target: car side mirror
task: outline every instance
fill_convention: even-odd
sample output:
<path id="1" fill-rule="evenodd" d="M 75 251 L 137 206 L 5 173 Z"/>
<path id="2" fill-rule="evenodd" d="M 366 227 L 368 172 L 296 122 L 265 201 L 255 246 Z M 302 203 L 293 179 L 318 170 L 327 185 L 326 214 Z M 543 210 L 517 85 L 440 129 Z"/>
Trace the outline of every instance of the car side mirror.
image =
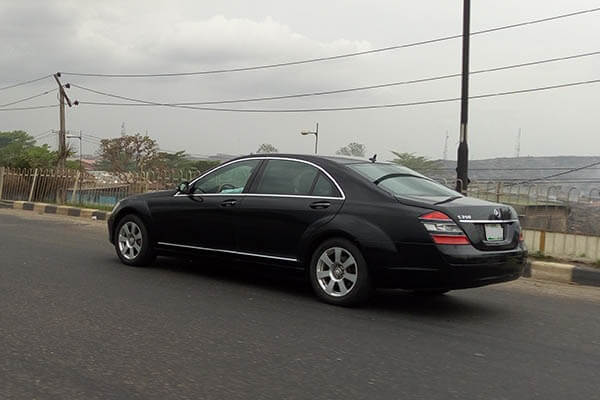
<path id="1" fill-rule="evenodd" d="M 182 194 L 189 194 L 191 189 L 190 186 L 189 182 L 185 181 L 178 185 L 177 190 Z"/>

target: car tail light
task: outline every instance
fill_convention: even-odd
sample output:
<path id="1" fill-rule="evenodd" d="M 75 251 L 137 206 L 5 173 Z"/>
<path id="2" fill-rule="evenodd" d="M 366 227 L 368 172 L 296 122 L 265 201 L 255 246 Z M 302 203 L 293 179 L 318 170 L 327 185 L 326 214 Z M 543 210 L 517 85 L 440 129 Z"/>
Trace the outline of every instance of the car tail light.
<path id="1" fill-rule="evenodd" d="M 466 245 L 471 244 L 464 232 L 452 219 L 442 212 L 434 211 L 421 216 L 420 219 L 426 229 L 430 234 L 435 244 L 454 245 Z"/>
<path id="2" fill-rule="evenodd" d="M 524 238 L 523 231 L 520 231 L 519 234 L 519 242 L 523 242 L 524 240 Z"/>

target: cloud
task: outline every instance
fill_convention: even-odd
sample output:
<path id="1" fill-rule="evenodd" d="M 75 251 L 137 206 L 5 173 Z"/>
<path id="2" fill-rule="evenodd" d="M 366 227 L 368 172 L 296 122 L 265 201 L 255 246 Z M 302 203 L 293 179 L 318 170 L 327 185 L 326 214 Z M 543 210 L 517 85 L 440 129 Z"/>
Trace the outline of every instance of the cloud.
<path id="1" fill-rule="evenodd" d="M 451 2 L 416 2 L 407 8 L 396 1 L 365 2 L 361 0 L 338 2 L 303 2 L 224 0 L 213 2 L 185 1 L 115 0 L 3 1 L 0 16 L 0 86 L 58 71 L 104 72 L 177 72 L 272 63 L 325 56 L 432 38 L 460 32 L 460 8 Z M 107 108 L 88 106 L 68 111 L 68 126 L 105 137 L 119 132 L 123 120 L 134 131 L 151 131 L 167 149 L 188 146 L 196 153 L 224 151 L 243 152 L 255 150 L 257 143 L 271 142 L 286 151 L 311 151 L 311 143 L 296 133 L 320 121 L 323 149 L 332 151 L 351 141 L 364 142 L 373 152 L 386 152 L 391 148 L 435 156 L 440 155 L 446 130 L 458 137 L 458 103 L 371 111 L 313 114 L 228 114 L 158 108 Z M 242 73 L 159 79 L 105 79 L 68 76 L 64 80 L 111 92 L 158 101 L 199 101 L 290 94 L 414 79 L 460 72 L 460 40 L 359 57 Z M 592 85 L 575 89 L 473 101 L 470 116 L 472 155 L 512 154 L 513 143 L 506 131 L 516 132 L 520 126 L 539 152 L 583 152 L 598 147 L 588 134 L 596 125 L 597 90 Z M 594 50 L 599 27 L 590 16 L 475 37 L 472 42 L 472 68 L 476 69 Z M 252 108 L 308 108 L 393 103 L 459 96 L 460 79 L 383 89 L 273 102 L 251 103 Z M 473 76 L 471 94 L 475 94 L 597 78 L 598 57 L 553 65 Z M 564 1 L 505 1 L 500 8 L 473 6 L 473 30 L 570 11 Z M 37 133 L 57 126 L 56 110 L 5 114 L 2 129 L 28 129 Z M 1 93 L 5 102 L 26 97 L 56 85 L 51 80 Z M 110 100 L 72 89 L 71 96 L 80 100 Z M 34 100 L 31 105 L 55 101 L 51 95 Z M 570 134 L 564 136 L 561 124 L 568 126 Z M 567 115 L 564 104 L 573 104 Z"/>
<path id="2" fill-rule="evenodd" d="M 216 15 L 202 20 L 190 19 L 176 13 L 160 16 L 153 14 L 132 15 L 124 10 L 120 12 L 73 6 L 68 2 L 58 7 L 36 2 L 23 4 L 13 3 L 0 16 L 0 33 L 3 39 L 0 43 L 0 51 L 10 57 L 2 57 L 3 68 L 11 71 L 42 69 L 43 65 L 60 66 L 59 69 L 104 72 L 150 72 L 179 71 L 225 66 L 251 65 L 258 63 L 285 61 L 368 49 L 372 46 L 366 41 L 339 39 L 328 42 L 322 42 L 293 31 L 290 27 L 269 17 L 258 20 L 243 18 L 228 18 L 223 15 Z M 44 62 L 26 66 L 20 65 L 26 58 L 30 63 L 34 57 Z"/>

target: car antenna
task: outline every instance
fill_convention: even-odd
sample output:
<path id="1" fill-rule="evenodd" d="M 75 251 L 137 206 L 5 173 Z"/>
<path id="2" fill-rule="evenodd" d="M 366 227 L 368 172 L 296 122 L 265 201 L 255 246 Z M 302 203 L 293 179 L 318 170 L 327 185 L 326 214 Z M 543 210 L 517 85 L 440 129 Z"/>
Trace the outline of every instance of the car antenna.
<path id="1" fill-rule="evenodd" d="M 377 154 L 374 154 L 373 157 L 369 158 L 369 162 L 370 161 L 373 163 L 377 162 L 376 161 Z"/>

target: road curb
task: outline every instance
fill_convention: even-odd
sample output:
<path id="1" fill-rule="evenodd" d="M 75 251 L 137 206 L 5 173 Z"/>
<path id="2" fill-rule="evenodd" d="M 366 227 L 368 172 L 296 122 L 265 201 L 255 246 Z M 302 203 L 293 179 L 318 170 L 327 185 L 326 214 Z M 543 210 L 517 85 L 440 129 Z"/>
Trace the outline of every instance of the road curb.
<path id="1" fill-rule="evenodd" d="M 110 212 L 94 209 L 73 207 L 69 206 L 64 206 L 52 204 L 21 201 L 0 200 L 0 208 L 9 208 L 23 210 L 34 211 L 41 214 L 56 214 L 66 216 L 97 220 L 103 221 L 108 219 L 111 214 Z"/>
<path id="2" fill-rule="evenodd" d="M 530 260 L 527 264 L 523 276 L 535 279 L 567 283 L 571 283 L 590 286 L 600 287 L 600 269 L 592 268 L 574 264 L 551 262 L 546 261 Z"/>

